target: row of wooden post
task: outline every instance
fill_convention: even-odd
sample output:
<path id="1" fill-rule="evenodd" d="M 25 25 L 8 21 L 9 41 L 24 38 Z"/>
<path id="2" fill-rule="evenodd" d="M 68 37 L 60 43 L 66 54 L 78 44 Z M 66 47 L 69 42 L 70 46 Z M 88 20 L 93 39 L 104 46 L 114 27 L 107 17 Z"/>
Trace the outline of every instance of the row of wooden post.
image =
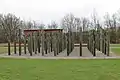
<path id="1" fill-rule="evenodd" d="M 24 43 L 24 54 L 30 53 L 30 56 L 34 55 L 32 54 L 42 53 L 42 56 L 44 56 L 44 55 L 49 53 L 54 52 L 54 56 L 56 56 L 61 52 L 66 49 L 67 49 L 67 55 L 68 57 L 73 50 L 74 48 L 74 41 L 75 35 L 72 33 L 74 32 L 68 31 L 68 33 L 63 33 L 62 31 L 46 32 L 43 30 L 35 32 L 34 32 L 28 36 L 23 35 L 24 39 L 22 41 L 21 36 L 21 30 L 19 29 L 18 41 L 19 45 L 18 48 L 19 46 L 19 55 L 23 54 L 22 53 L 22 48 L 21 43 Z M 89 31 L 88 43 L 88 47 L 89 51 L 94 55 L 92 56 L 96 56 L 96 49 L 109 56 L 109 33 L 104 30 L 105 29 L 100 28 L 98 29 L 96 30 L 98 31 L 93 30 Z M 82 55 L 82 37 L 83 33 L 82 32 L 82 28 L 80 28 L 79 32 L 78 36 L 79 34 L 79 53 L 81 57 Z M 17 54 L 16 47 L 17 47 L 16 44 L 17 40 L 15 37 L 14 44 L 14 54 Z M 8 55 L 11 55 L 10 50 L 10 42 L 8 39 Z"/>
<path id="2" fill-rule="evenodd" d="M 41 50 L 42 56 L 44 56 L 44 54 L 47 54 L 54 51 L 54 56 L 56 56 L 66 48 L 66 44 L 65 46 L 66 42 L 66 37 L 64 33 L 60 32 L 47 32 L 44 31 L 40 32 L 36 32 L 33 34 L 30 34 L 28 37 L 28 50 L 31 56 L 32 56 L 32 52 L 35 52 L 36 55 L 37 51 L 36 53 L 37 49 L 40 54 L 40 48 Z M 37 33 L 38 33 L 38 35 L 34 35 Z"/>
<path id="3" fill-rule="evenodd" d="M 24 35 L 23 38 L 24 36 L 23 40 L 25 41 L 22 41 L 21 37 L 22 33 L 21 35 L 21 31 L 19 28 L 18 42 L 19 46 L 18 45 L 19 52 L 18 50 L 19 56 L 22 54 L 22 46 L 25 48 L 23 48 L 24 50 L 24 54 L 27 54 L 29 51 L 31 57 L 33 54 L 42 53 L 42 57 L 43 56 L 46 54 L 51 53 L 49 52 L 54 52 L 54 56 L 56 56 L 65 49 L 66 49 L 67 45 L 66 46 L 67 42 L 67 38 L 66 33 L 64 33 L 61 31 L 57 32 L 59 31 L 49 32 L 42 31 L 44 30 L 37 32 L 39 31 L 35 32 L 34 32 L 30 34 L 27 36 Z M 17 42 L 15 39 L 14 42 L 14 54 L 17 54 L 16 46 L 17 48 L 16 42 Z M 11 55 L 10 46 L 10 41 L 8 41 L 8 55 Z M 25 43 L 24 44 L 21 46 L 21 43 Z"/>
<path id="4" fill-rule="evenodd" d="M 88 41 L 88 47 L 89 51 L 94 55 L 92 56 L 96 56 L 96 50 L 98 50 L 105 54 L 105 55 L 109 56 L 109 33 L 110 32 L 106 31 L 100 27 L 99 26 L 97 30 L 93 30 L 89 31 L 88 36 L 89 34 Z"/>
<path id="5" fill-rule="evenodd" d="M 19 32 L 18 36 L 18 40 L 19 46 L 18 45 L 19 50 L 18 51 L 19 51 L 19 55 L 21 55 L 21 50 L 22 52 L 21 45 L 22 42 L 21 39 L 22 32 L 21 34 L 21 29 L 19 29 L 18 34 Z M 15 36 L 14 41 L 14 54 L 17 54 L 17 45 L 16 46 L 17 41 L 15 40 L 17 40 L 16 33 L 13 35 Z M 8 55 L 11 55 L 11 44 L 10 46 L 11 41 L 9 40 L 10 38 L 8 40 Z"/>
<path id="6" fill-rule="evenodd" d="M 22 55 L 22 50 L 23 50 L 25 55 L 26 54 L 29 52 L 30 56 L 34 55 L 32 54 L 42 53 L 42 56 L 44 56 L 44 54 L 47 54 L 51 52 L 54 52 L 54 56 L 56 56 L 61 52 L 66 49 L 67 49 L 67 56 L 69 56 L 69 54 L 73 51 L 74 47 L 74 42 L 75 34 L 74 34 L 70 31 L 67 32 L 69 33 L 64 33 L 61 31 L 57 32 L 59 31 L 54 32 L 56 31 L 52 32 L 46 32 L 42 30 L 38 32 L 39 31 L 35 32 L 34 32 L 28 35 L 27 37 L 25 34 L 21 40 L 22 33 L 21 35 L 21 29 L 19 29 L 19 31 L 18 40 L 16 36 L 15 38 L 14 43 L 14 54 L 17 54 L 17 46 L 19 50 L 18 49 L 19 56 Z M 79 34 L 77 35 L 79 35 L 80 51 L 80 56 L 82 56 L 82 29 L 81 27 Z M 11 55 L 10 46 L 10 41 L 8 41 L 8 55 Z M 18 46 L 16 45 L 17 43 L 18 42 Z M 24 47 L 23 49 L 21 48 Z M 18 41 L 16 41 L 17 39 Z"/>

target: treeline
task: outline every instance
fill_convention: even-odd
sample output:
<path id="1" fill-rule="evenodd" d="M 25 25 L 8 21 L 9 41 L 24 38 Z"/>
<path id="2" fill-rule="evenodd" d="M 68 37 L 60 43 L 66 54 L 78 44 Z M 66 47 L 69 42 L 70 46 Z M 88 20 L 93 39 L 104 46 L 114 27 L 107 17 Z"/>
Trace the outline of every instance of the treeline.
<path id="1" fill-rule="evenodd" d="M 60 28 L 64 29 L 64 32 L 66 32 L 70 31 L 75 32 L 74 35 L 75 43 L 79 42 L 79 35 L 80 34 L 76 33 L 80 31 L 80 28 L 82 28 L 83 34 L 83 40 L 84 44 L 88 39 L 87 36 L 89 35 L 87 34 L 90 29 L 94 29 L 96 30 L 98 26 L 99 26 L 105 29 L 106 30 L 108 30 L 110 35 L 110 42 L 113 43 L 120 43 L 120 16 L 119 12 L 116 13 L 112 15 L 109 15 L 107 12 L 103 18 L 103 21 L 101 21 L 98 17 L 96 12 L 92 12 L 94 13 L 92 14 L 91 18 L 85 17 L 80 17 L 82 18 L 77 17 L 72 14 L 68 14 L 64 16 L 61 20 L 60 24 L 59 24 L 54 21 L 51 22 L 51 24 L 48 24 L 46 25 L 42 23 L 38 23 L 35 21 L 34 20 L 28 21 L 21 20 L 20 17 L 15 16 L 15 15 L 10 13 L 6 14 L 0 14 L 0 43 L 4 43 L 8 42 L 8 39 L 11 43 L 12 42 L 16 39 L 14 38 L 18 39 L 17 38 L 19 34 L 18 35 L 18 30 L 21 29 L 23 31 L 25 29 L 43 29 L 47 28 L 52 29 Z M 21 34 L 24 35 L 23 33 Z"/>

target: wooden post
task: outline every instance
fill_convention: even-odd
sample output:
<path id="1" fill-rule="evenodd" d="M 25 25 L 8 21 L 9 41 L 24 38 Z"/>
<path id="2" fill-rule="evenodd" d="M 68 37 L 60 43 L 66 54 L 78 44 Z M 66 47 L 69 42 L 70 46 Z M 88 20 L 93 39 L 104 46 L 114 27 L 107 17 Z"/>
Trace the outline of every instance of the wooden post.
<path id="1" fill-rule="evenodd" d="M 53 45 L 52 40 L 53 42 L 52 37 L 53 35 L 51 31 L 50 34 L 50 39 L 51 51 L 52 53 Z"/>
<path id="2" fill-rule="evenodd" d="M 59 36 L 59 32 L 56 32 L 56 41 L 57 39 L 56 44 L 57 48 L 56 46 L 57 52 L 57 56 L 59 52 L 59 38 L 60 40 Z"/>
<path id="3" fill-rule="evenodd" d="M 98 48 L 99 52 L 100 50 L 100 44 L 101 46 L 100 42 L 101 38 L 99 37 L 101 36 L 100 29 L 100 25 L 98 25 L 98 38 L 99 42 L 98 45 L 99 43 Z"/>
<path id="4" fill-rule="evenodd" d="M 104 54 L 106 55 L 107 54 L 106 50 L 107 52 L 107 42 L 106 31 L 105 32 L 105 36 L 104 34 L 105 38 L 105 49 Z"/>
<path id="5" fill-rule="evenodd" d="M 62 52 L 64 49 L 64 36 L 63 31 L 61 34 L 62 38 L 61 36 L 62 42 Z"/>
<path id="6" fill-rule="evenodd" d="M 68 48 L 69 46 L 69 51 L 68 56 L 71 52 L 71 31 L 69 31 L 69 38 L 68 36 L 69 41 L 69 45 Z"/>
<path id="7" fill-rule="evenodd" d="M 82 28 L 80 26 L 80 33 L 79 31 L 80 35 L 79 39 L 80 47 L 79 45 L 80 49 L 80 56 L 82 56 Z"/>
<path id="8" fill-rule="evenodd" d="M 10 46 L 10 40 L 8 38 L 8 55 L 11 55 Z"/>
<path id="9" fill-rule="evenodd" d="M 102 53 L 104 53 L 105 49 L 105 41 L 104 36 L 104 32 L 103 30 L 102 41 Z"/>
<path id="10" fill-rule="evenodd" d="M 96 46 L 95 35 L 95 30 L 93 30 L 93 56 L 96 56 Z"/>
<path id="11" fill-rule="evenodd" d="M 44 40 L 44 44 L 45 54 L 47 54 L 47 32 L 45 32 L 45 33 L 44 37 L 45 35 Z"/>
<path id="12" fill-rule="evenodd" d="M 24 34 L 24 52 L 26 55 L 26 36 Z"/>
<path id="13" fill-rule="evenodd" d="M 37 34 L 37 40 L 38 44 L 37 42 L 38 48 L 38 53 L 40 53 L 40 45 L 41 47 L 40 43 L 41 45 L 40 41 L 41 37 L 39 36 L 41 35 L 39 31 Z"/>
<path id="14" fill-rule="evenodd" d="M 31 34 L 32 38 L 31 36 L 32 40 L 31 38 L 32 41 L 32 45 L 31 43 L 32 47 L 32 51 L 34 52 L 35 51 L 34 48 L 35 50 L 34 45 L 34 32 Z"/>
<path id="15" fill-rule="evenodd" d="M 21 29 L 19 29 L 19 57 L 21 54 Z"/>
<path id="16" fill-rule="evenodd" d="M 32 34 L 30 34 L 28 38 L 28 50 L 30 54 L 31 57 L 32 55 L 32 51 L 33 47 L 32 44 L 33 46 L 32 38 Z"/>
<path id="17" fill-rule="evenodd" d="M 37 53 L 37 32 L 34 32 L 33 39 L 34 47 L 34 51 L 36 55 Z"/>
<path id="18" fill-rule="evenodd" d="M 44 31 L 42 31 L 42 36 L 41 40 L 42 44 L 42 56 L 44 56 Z"/>
<path id="19" fill-rule="evenodd" d="M 14 39 L 14 54 L 16 54 L 16 32 L 13 34 L 15 34 Z"/>
<path id="20" fill-rule="evenodd" d="M 74 48 L 75 38 L 75 34 L 76 33 L 72 32 L 72 52 Z"/>
<path id="21" fill-rule="evenodd" d="M 63 50 L 63 35 L 61 30 L 60 35 L 60 40 L 59 47 L 60 51 L 58 52 L 62 52 Z"/>
<path id="22" fill-rule="evenodd" d="M 54 44 L 54 56 L 58 55 L 57 54 L 57 51 L 56 46 L 57 48 L 56 41 L 56 32 L 54 32 L 53 38 L 54 36 L 53 40 Z"/>
<path id="23" fill-rule="evenodd" d="M 102 35 L 103 37 L 103 32 L 101 28 L 100 29 L 100 50 L 102 53 L 102 44 L 103 46 L 102 42 L 104 41 L 102 41 L 103 39 Z"/>
<path id="24" fill-rule="evenodd" d="M 109 56 L 109 52 L 110 44 L 110 38 L 109 31 L 108 29 L 107 36 L 107 56 Z"/>
<path id="25" fill-rule="evenodd" d="M 48 33 L 48 53 L 50 53 L 50 33 Z"/>
<path id="26" fill-rule="evenodd" d="M 69 33 L 68 31 L 66 38 L 67 36 L 67 56 L 69 56 Z"/>

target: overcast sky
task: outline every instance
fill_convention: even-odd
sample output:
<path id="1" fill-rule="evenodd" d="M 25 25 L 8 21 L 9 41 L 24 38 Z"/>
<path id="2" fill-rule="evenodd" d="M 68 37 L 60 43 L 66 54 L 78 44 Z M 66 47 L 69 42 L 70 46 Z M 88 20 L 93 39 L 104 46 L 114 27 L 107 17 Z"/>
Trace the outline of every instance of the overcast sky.
<path id="1" fill-rule="evenodd" d="M 21 17 L 22 19 L 29 20 L 29 19 L 45 23 L 46 24 L 50 23 L 51 20 L 60 21 L 63 16 L 68 13 L 72 13 L 76 16 L 78 17 L 85 16 L 90 16 L 92 14 L 94 7 L 100 17 L 101 17 L 106 13 L 104 12 L 109 12 L 111 14 L 117 11 L 120 7 L 120 0 L 0 0 L 0 13 L 13 13 L 17 16 Z"/>

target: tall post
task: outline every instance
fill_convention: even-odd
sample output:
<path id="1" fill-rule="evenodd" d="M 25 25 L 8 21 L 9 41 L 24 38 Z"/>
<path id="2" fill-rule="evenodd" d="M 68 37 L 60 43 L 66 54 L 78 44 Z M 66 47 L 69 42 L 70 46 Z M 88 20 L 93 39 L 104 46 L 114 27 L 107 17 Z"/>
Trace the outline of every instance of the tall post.
<path id="1" fill-rule="evenodd" d="M 68 37 L 69 45 L 68 48 L 69 46 L 69 51 L 68 56 L 71 52 L 71 29 L 70 29 L 68 34 L 69 36 Z"/>
<path id="2" fill-rule="evenodd" d="M 103 32 L 101 28 L 100 29 L 100 50 L 102 53 L 102 47 L 103 43 L 102 45 L 103 41 L 103 39 L 102 35 L 103 37 Z"/>
<path id="3" fill-rule="evenodd" d="M 69 48 L 70 50 L 70 46 L 69 43 L 70 45 L 69 37 L 69 30 L 66 37 L 67 37 L 67 56 L 69 56 L 69 50 L 70 52 Z"/>
<path id="4" fill-rule="evenodd" d="M 59 38 L 60 40 L 59 36 L 59 32 L 56 32 L 56 41 L 57 39 L 56 43 L 57 47 L 56 46 L 57 52 L 57 56 L 59 52 Z"/>
<path id="5" fill-rule="evenodd" d="M 53 45 L 52 40 L 53 42 L 52 37 L 53 35 L 51 31 L 50 34 L 50 39 L 51 51 L 52 53 Z"/>
<path id="6" fill-rule="evenodd" d="M 28 50 L 30 54 L 31 57 L 32 55 L 32 51 L 33 49 L 32 44 L 33 46 L 32 38 L 32 34 L 30 34 L 28 38 Z"/>
<path id="7" fill-rule="evenodd" d="M 14 34 L 14 54 L 16 54 L 16 31 Z"/>
<path id="8" fill-rule="evenodd" d="M 79 34 L 80 32 L 79 42 L 80 46 L 79 44 L 80 50 L 80 56 L 82 56 L 82 27 L 80 27 L 80 31 Z"/>
<path id="9" fill-rule="evenodd" d="M 48 33 L 48 53 L 50 53 L 50 33 Z"/>
<path id="10" fill-rule="evenodd" d="M 44 44 L 45 54 L 47 54 L 47 32 L 45 32 L 44 39 Z"/>
<path id="11" fill-rule="evenodd" d="M 37 53 L 37 32 L 34 32 L 33 38 L 34 40 L 33 39 L 34 47 L 34 51 L 36 55 Z"/>
<path id="12" fill-rule="evenodd" d="M 96 42 L 95 37 L 96 33 L 95 35 L 95 30 L 93 30 L 93 56 L 96 56 Z"/>
<path id="13" fill-rule="evenodd" d="M 107 42 L 106 31 L 105 32 L 105 36 L 104 34 L 105 38 L 105 49 L 104 54 L 106 55 L 107 54 L 106 50 L 107 52 Z"/>
<path id="14" fill-rule="evenodd" d="M 24 52 L 26 55 L 26 36 L 24 34 Z"/>
<path id="15" fill-rule="evenodd" d="M 56 46 L 57 48 L 56 41 L 56 32 L 54 32 L 54 36 L 53 34 L 54 38 L 53 37 L 54 46 L 54 56 L 58 55 L 57 54 L 57 51 Z"/>
<path id="16" fill-rule="evenodd" d="M 102 53 L 105 53 L 105 32 L 103 30 L 102 41 Z"/>
<path id="17" fill-rule="evenodd" d="M 21 29 L 19 29 L 19 57 L 21 54 Z"/>
<path id="18" fill-rule="evenodd" d="M 35 50 L 34 45 L 34 31 L 31 35 L 32 37 L 31 38 L 32 42 L 31 46 L 32 44 L 32 51 L 34 52 L 35 51 L 34 48 Z"/>
<path id="19" fill-rule="evenodd" d="M 109 56 L 109 52 L 110 42 L 109 30 L 108 29 L 107 36 L 107 56 Z"/>
<path id="20" fill-rule="evenodd" d="M 38 53 L 40 53 L 40 49 L 41 45 L 40 46 L 41 42 L 41 37 L 40 30 L 37 35 L 38 39 L 37 37 L 38 45 L 37 43 L 38 47 Z"/>
<path id="21" fill-rule="evenodd" d="M 8 38 L 8 55 L 11 55 L 10 46 L 10 40 Z"/>
<path id="22" fill-rule="evenodd" d="M 44 56 L 44 31 L 42 29 L 42 36 L 41 40 L 42 44 L 42 56 Z"/>
<path id="23" fill-rule="evenodd" d="M 62 37 L 61 36 L 62 40 L 62 52 L 64 49 L 64 35 L 62 31 L 61 35 Z"/>

